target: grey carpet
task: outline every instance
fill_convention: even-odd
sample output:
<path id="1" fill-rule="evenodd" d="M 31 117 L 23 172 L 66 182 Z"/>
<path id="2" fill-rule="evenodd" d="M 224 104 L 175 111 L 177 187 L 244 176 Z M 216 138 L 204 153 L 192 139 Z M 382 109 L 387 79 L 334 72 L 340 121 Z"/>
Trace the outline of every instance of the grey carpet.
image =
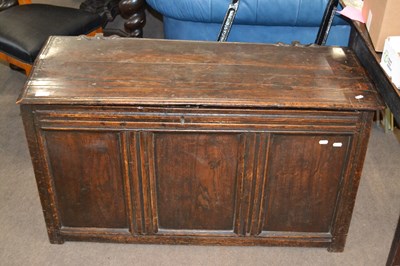
<path id="1" fill-rule="evenodd" d="M 393 132 L 384 133 L 380 126 L 374 125 L 369 145 L 361 182 L 346 247 L 344 253 L 331 253 L 319 248 L 246 247 L 184 246 L 162 245 L 109 244 L 98 243 L 68 242 L 62 245 L 51 245 L 48 240 L 31 163 L 25 139 L 18 107 L 15 102 L 26 78 L 20 73 L 10 70 L 7 65 L 0 63 L 0 265 L 372 265 L 385 265 L 400 210 L 400 184 L 399 180 L 400 158 L 399 153 L 400 144 Z M 154 20 L 155 25 L 159 28 L 159 21 Z M 151 30 L 149 30 L 146 37 L 151 37 Z"/>

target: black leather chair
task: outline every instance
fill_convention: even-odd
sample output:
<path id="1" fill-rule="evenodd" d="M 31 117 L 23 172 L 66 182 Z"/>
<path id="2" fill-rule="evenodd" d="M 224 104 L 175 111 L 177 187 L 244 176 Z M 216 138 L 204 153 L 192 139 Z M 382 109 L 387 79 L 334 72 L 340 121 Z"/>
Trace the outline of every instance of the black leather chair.
<path id="1" fill-rule="evenodd" d="M 82 10 L 66 7 L 43 4 L 32 4 L 26 0 L 22 4 L 20 0 L 18 5 L 10 7 L 0 12 L 0 58 L 8 62 L 10 66 L 14 66 L 24 69 L 27 75 L 31 71 L 32 65 L 40 50 L 49 36 L 54 35 L 72 36 L 75 35 L 93 35 L 102 31 L 103 19 L 97 14 L 93 14 Z"/>

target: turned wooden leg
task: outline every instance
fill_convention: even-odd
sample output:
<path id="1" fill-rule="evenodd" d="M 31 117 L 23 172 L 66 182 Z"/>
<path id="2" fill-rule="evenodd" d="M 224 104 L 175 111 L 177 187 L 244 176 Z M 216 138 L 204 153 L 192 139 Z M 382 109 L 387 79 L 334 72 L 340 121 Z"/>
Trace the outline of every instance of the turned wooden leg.
<path id="1" fill-rule="evenodd" d="M 120 13 L 122 18 L 126 20 L 124 24 L 124 27 L 127 37 L 143 37 L 143 28 L 145 24 L 145 11 L 144 13 L 145 1 L 143 0 L 121 0 L 119 3 L 119 7 Z"/>
<path id="2" fill-rule="evenodd" d="M 114 19 L 118 14 L 118 8 L 119 1 L 117 0 L 85 0 L 85 1 L 81 3 L 80 8 L 81 9 L 86 11 L 92 13 L 100 15 L 103 19 L 104 23 L 109 22 L 114 20 Z"/>
<path id="3" fill-rule="evenodd" d="M 395 233 L 391 248 L 387 262 L 386 266 L 393 266 L 400 265 L 400 218 Z"/>

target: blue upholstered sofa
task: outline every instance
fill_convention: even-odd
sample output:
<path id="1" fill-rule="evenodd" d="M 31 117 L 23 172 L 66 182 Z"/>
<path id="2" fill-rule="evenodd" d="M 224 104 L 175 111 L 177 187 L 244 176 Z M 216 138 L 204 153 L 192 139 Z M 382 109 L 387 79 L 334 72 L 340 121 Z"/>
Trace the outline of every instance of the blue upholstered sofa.
<path id="1" fill-rule="evenodd" d="M 274 43 L 281 42 L 289 44 L 294 41 L 298 41 L 303 44 L 309 44 L 315 41 L 324 12 L 328 0 L 241 0 L 238 11 L 228 41 L 252 42 L 265 43 Z M 230 0 L 147 0 L 147 3 L 154 9 L 163 15 L 164 23 L 164 30 L 165 38 L 170 39 L 197 40 L 216 40 Z M 350 32 L 350 26 L 340 15 L 336 15 L 331 31 L 328 38 L 327 45 L 334 45 L 347 46 Z"/>

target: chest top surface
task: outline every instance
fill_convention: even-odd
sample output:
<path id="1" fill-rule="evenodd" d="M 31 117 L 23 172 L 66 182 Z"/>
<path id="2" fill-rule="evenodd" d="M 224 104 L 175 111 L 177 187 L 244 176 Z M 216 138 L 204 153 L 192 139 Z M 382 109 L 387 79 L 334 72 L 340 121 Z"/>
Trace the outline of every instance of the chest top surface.
<path id="1" fill-rule="evenodd" d="M 379 108 L 381 104 L 378 95 L 352 51 L 342 47 L 301 47 L 258 44 L 205 42 L 116 38 L 51 37 L 42 51 L 18 101 L 22 104 L 130 105 L 179 106 L 185 105 L 250 108 L 279 108 L 344 109 L 373 110 Z"/>

